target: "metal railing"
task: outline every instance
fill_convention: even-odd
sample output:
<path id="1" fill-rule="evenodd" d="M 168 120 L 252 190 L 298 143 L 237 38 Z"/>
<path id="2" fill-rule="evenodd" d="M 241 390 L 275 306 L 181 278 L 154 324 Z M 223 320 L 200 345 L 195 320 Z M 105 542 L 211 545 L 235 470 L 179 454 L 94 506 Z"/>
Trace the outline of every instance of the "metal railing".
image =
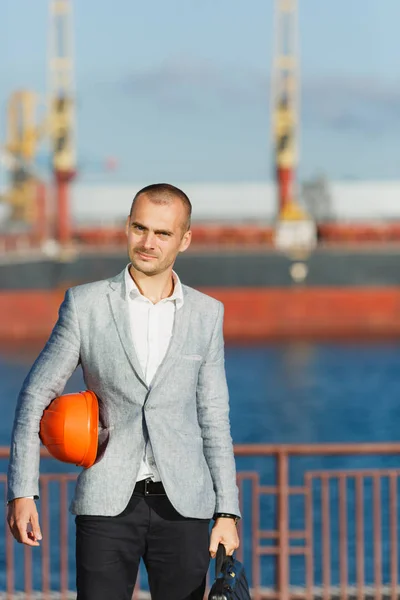
<path id="1" fill-rule="evenodd" d="M 254 600 L 273 599 L 285 600 L 301 598 L 305 600 L 337 598 L 341 600 L 371 598 L 396 600 L 400 595 L 398 542 L 399 510 L 400 443 L 373 443 L 367 444 L 273 445 L 235 445 L 238 468 L 238 481 L 243 517 L 239 524 L 241 544 L 236 556 L 245 563 Z M 0 599 L 53 599 L 68 600 L 74 598 L 74 554 L 71 545 L 74 527 L 68 512 L 68 506 L 77 472 L 49 473 L 49 464 L 40 478 L 41 496 L 38 505 L 43 536 L 40 549 L 32 549 L 15 544 L 4 523 L 4 538 L 4 573 L 0 575 Z M 132 598 L 149 598 L 148 592 L 140 591 L 139 581 Z M 8 448 L 0 448 L 0 459 L 8 458 Z M 0 476 L 0 483 L 6 487 L 6 474 Z M 41 456 L 49 457 L 44 450 Z"/>

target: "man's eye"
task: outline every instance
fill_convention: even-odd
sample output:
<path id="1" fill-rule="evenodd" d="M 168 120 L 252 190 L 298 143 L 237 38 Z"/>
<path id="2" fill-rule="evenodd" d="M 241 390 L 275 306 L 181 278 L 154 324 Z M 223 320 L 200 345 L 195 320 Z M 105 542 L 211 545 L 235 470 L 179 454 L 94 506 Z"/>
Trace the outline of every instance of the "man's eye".
<path id="1" fill-rule="evenodd" d="M 138 230 L 139 231 L 143 231 L 144 229 L 142 226 L 138 225 L 134 225 L 134 229 Z"/>

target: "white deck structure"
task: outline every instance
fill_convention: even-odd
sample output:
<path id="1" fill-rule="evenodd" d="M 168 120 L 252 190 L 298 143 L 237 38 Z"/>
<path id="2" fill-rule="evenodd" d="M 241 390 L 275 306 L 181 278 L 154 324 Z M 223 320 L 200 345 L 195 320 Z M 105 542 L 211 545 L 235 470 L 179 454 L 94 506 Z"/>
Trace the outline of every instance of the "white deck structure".
<path id="1" fill-rule="evenodd" d="M 187 183 L 171 182 L 184 190 L 193 203 L 193 221 L 257 221 L 268 222 L 274 218 L 276 208 L 275 187 L 273 183 L 244 182 L 240 183 Z M 331 218 L 346 221 L 361 221 L 400 219 L 400 180 L 398 181 L 375 181 L 331 182 L 326 186 L 329 197 L 329 211 Z M 86 184 L 78 182 L 72 186 L 72 214 L 76 223 L 116 223 L 125 218 L 134 194 L 149 182 L 126 184 Z"/>

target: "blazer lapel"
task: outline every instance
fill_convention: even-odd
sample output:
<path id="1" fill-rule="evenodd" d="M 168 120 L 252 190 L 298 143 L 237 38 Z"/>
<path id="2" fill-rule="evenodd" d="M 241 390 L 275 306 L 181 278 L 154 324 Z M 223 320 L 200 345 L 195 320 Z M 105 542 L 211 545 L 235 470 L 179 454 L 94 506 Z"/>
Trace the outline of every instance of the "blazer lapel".
<path id="1" fill-rule="evenodd" d="M 124 277 L 124 271 L 110 282 L 111 289 L 109 295 L 110 304 L 114 322 L 118 332 L 119 337 L 126 355 L 137 376 L 146 388 L 147 386 L 135 349 L 131 334 L 128 304 L 126 296 Z"/>
<path id="2" fill-rule="evenodd" d="M 175 311 L 174 325 L 170 343 L 165 356 L 162 362 L 156 372 L 150 385 L 151 388 L 159 384 L 168 371 L 171 367 L 174 360 L 178 359 L 181 352 L 181 349 L 186 338 L 190 321 L 191 310 L 190 301 L 186 293 L 184 291 L 184 303 L 182 307 Z"/>

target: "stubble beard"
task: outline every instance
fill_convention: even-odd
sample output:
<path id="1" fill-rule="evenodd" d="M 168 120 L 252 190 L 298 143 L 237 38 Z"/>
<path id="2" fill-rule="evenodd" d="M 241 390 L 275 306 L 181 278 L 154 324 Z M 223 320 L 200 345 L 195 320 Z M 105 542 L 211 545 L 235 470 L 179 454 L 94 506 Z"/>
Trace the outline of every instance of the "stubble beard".
<path id="1" fill-rule="evenodd" d="M 131 263 L 135 270 L 144 274 L 149 275 L 155 275 L 163 271 L 162 264 L 161 266 L 158 259 L 157 259 L 147 263 L 146 261 L 137 256 L 139 249 L 133 252 L 131 259 Z"/>
<path id="2" fill-rule="evenodd" d="M 135 270 L 144 274 L 152 275 L 158 273 L 158 270 L 157 265 L 148 264 L 144 262 L 141 261 L 139 262 L 134 259 L 131 262 Z"/>
<path id="3" fill-rule="evenodd" d="M 154 261 L 153 260 L 148 263 L 136 255 L 141 251 L 137 249 L 132 252 L 131 263 L 136 270 L 146 275 L 157 275 L 165 271 L 174 264 L 176 258 L 175 256 L 171 261 L 171 257 L 166 256 L 158 258 Z M 144 250 L 143 252 L 145 255 L 146 253 Z"/>

